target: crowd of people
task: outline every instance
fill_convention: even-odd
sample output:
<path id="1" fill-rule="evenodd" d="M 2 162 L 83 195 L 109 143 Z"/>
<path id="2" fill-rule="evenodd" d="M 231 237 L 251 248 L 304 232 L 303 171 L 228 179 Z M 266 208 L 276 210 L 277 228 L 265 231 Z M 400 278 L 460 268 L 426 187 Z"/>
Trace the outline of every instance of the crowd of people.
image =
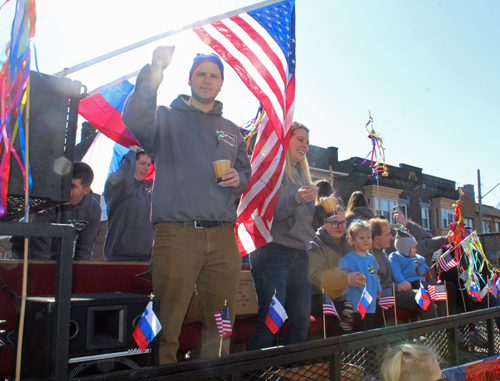
<path id="1" fill-rule="evenodd" d="M 108 228 L 104 252 L 106 261 L 150 261 L 154 293 L 162 300 L 159 316 L 163 329 L 160 339 L 160 364 L 176 363 L 179 333 L 195 288 L 197 292 L 203 327 L 201 357 L 218 356 L 219 336 L 213 313 L 227 305 L 234 324 L 239 277 L 242 261 L 234 230 L 237 202 L 250 180 L 251 170 L 246 143 L 236 125 L 222 116 L 222 102 L 215 100 L 224 83 L 224 65 L 216 54 L 197 54 L 187 77 L 192 95 L 179 95 L 169 107 L 157 106 L 156 97 L 165 70 L 171 63 L 175 47 L 158 47 L 153 53 L 152 63 L 144 66 L 139 73 L 134 91 L 128 99 L 121 117 L 142 147 L 133 146 L 123 158 L 118 170 L 107 178 L 104 194 L 108 213 Z M 331 182 L 322 180 L 313 184 L 308 166 L 309 128 L 295 121 L 291 128 L 283 178 L 279 191 L 271 231 L 272 241 L 249 254 L 249 259 L 258 302 L 257 324 L 248 345 L 249 350 L 271 347 L 277 338 L 266 325 L 268 309 L 274 297 L 281 302 L 288 316 L 285 344 L 305 342 L 312 315 L 321 315 L 325 294 L 331 299 L 339 316 L 328 315 L 327 335 L 332 336 L 385 326 L 387 317 L 378 302 L 384 289 L 393 289 L 396 306 L 416 312 L 420 319 L 429 319 L 447 314 L 446 302 L 432 302 L 425 308 L 414 298 L 421 286 L 435 285 L 439 278 L 432 264 L 432 254 L 448 243 L 448 237 L 433 237 L 424 229 L 406 219 L 403 213 L 396 211 L 393 218 L 402 226 L 397 232 L 384 217 L 375 216 L 362 192 L 353 192 L 345 209 L 338 199 L 336 212 L 328 215 L 320 203 L 326 197 L 335 197 Z M 70 203 L 33 215 L 32 222 L 72 223 L 77 231 L 74 260 L 89 260 L 96 240 L 101 210 L 91 194 L 92 170 L 86 163 L 75 162 Z M 54 259 L 60 250 L 57 239 L 31 238 L 30 259 Z M 456 279 L 448 282 L 450 314 L 460 311 L 461 286 Z M 220 159 L 231 162 L 217 182 L 212 164 Z M 12 237 L 14 258 L 23 258 L 23 238 Z M 155 181 L 145 180 L 153 157 L 155 167 Z M 229 354 L 229 337 L 223 339 L 221 354 Z M 403 347 L 397 354 L 404 357 L 408 351 Z"/>

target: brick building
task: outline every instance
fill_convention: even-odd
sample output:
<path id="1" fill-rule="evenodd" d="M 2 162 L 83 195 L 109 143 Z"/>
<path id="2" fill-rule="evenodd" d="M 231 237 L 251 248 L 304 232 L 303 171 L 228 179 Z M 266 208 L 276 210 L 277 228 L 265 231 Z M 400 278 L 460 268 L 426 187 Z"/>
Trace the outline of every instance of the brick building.
<path id="1" fill-rule="evenodd" d="M 381 213 L 394 224 L 392 212 L 398 208 L 403 211 L 408 219 L 417 223 L 434 235 L 446 235 L 448 231 L 447 226 L 453 219 L 454 205 L 458 199 L 462 201 L 462 213 L 466 225 L 473 230 L 479 230 L 479 223 L 478 206 L 475 202 L 474 185 L 466 185 L 457 189 L 454 181 L 430 175 L 423 173 L 422 168 L 404 164 L 397 166 L 388 166 L 389 176 L 385 177 L 379 174 L 379 185 L 372 173 L 368 160 L 363 165 L 364 159 L 356 157 L 341 161 L 338 160 L 338 147 L 332 147 L 324 148 L 311 146 L 308 155 L 312 175 L 314 179 L 331 179 L 330 167 L 334 177 L 334 185 L 338 195 L 346 204 L 351 194 L 355 191 L 362 191 L 368 199 L 371 208 L 377 214 Z M 483 232 L 500 232 L 500 210 L 483 204 Z"/>

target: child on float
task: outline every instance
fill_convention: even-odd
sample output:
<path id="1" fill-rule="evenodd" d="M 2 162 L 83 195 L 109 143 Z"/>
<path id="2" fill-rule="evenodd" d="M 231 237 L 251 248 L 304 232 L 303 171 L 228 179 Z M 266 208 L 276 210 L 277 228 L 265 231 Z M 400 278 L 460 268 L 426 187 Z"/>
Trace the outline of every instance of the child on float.
<path id="1" fill-rule="evenodd" d="M 414 237 L 403 231 L 398 230 L 395 240 L 395 247 L 397 251 L 390 254 L 389 258 L 394 282 L 398 284 L 405 281 L 411 284 L 413 289 L 418 289 L 420 286 L 420 282 L 424 280 L 424 275 L 428 272 L 429 268 L 425 262 L 425 258 L 417 254 L 417 242 Z"/>
<path id="2" fill-rule="evenodd" d="M 367 221 L 358 220 L 354 220 L 350 225 L 348 229 L 348 236 L 349 242 L 353 250 L 339 260 L 339 268 L 347 273 L 358 272 L 365 276 L 365 286 L 357 287 L 348 286 L 345 292 L 345 297 L 352 305 L 354 309 L 354 324 L 353 331 L 355 332 L 374 328 L 374 317 L 377 300 L 380 296 L 380 280 L 377 274 L 378 269 L 378 265 L 375 259 L 369 252 L 372 246 L 371 228 Z M 371 302 L 367 307 L 364 319 L 358 310 L 358 305 L 361 299 L 365 287 L 371 297 Z"/>

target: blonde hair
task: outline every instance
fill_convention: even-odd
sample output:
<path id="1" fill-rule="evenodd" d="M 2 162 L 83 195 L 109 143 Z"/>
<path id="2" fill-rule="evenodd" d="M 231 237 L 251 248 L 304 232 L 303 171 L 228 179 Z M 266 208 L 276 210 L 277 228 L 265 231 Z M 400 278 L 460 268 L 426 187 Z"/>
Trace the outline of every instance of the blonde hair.
<path id="1" fill-rule="evenodd" d="M 287 150 L 286 157 L 286 162 L 285 166 L 284 175 L 289 179 L 292 184 L 303 186 L 312 185 L 312 181 L 309 169 L 308 161 L 306 156 L 297 164 L 297 168 L 291 163 L 290 156 L 290 152 L 291 151 Z M 293 135 L 295 130 L 300 129 L 305 129 L 309 134 L 309 129 L 301 123 L 297 122 L 293 122 L 291 128 L 290 139 Z"/>
<path id="2" fill-rule="evenodd" d="M 371 230 L 370 226 L 368 222 L 363 220 L 354 220 L 349 226 L 347 234 L 348 234 L 349 242 L 352 244 L 351 240 L 355 238 L 357 234 L 358 234 L 363 231 L 369 231 L 371 236 Z"/>
<path id="3" fill-rule="evenodd" d="M 432 375 L 433 369 L 430 363 L 433 359 L 437 361 L 435 352 L 429 348 L 422 345 L 414 344 L 402 344 L 387 350 L 383 358 L 380 371 L 380 375 L 381 381 L 429 381 Z"/>

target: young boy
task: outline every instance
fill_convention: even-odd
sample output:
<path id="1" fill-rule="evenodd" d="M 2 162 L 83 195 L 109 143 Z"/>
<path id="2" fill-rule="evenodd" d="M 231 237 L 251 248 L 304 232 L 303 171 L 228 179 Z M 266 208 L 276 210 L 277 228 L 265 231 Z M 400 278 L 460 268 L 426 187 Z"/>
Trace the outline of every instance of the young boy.
<path id="1" fill-rule="evenodd" d="M 389 261 L 391 266 L 393 281 L 399 284 L 404 281 L 409 282 L 414 290 L 420 288 L 420 281 L 424 279 L 423 276 L 429 269 L 425 262 L 424 258 L 416 253 L 417 249 L 417 243 L 414 237 L 400 230 L 397 233 L 395 240 L 395 247 L 397 251 L 390 254 Z"/>

